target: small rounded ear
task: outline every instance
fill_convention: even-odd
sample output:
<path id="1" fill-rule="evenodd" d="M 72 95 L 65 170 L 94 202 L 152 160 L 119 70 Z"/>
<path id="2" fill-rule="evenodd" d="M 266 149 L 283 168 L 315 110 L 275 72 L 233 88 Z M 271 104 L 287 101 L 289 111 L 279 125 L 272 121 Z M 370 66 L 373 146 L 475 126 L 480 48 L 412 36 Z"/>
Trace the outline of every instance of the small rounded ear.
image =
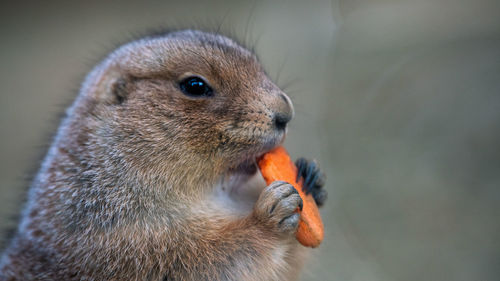
<path id="1" fill-rule="evenodd" d="M 82 92 L 86 95 L 99 103 L 111 105 L 116 104 L 121 104 L 127 99 L 131 81 L 132 79 L 128 74 L 124 73 L 118 68 L 104 64 L 104 65 L 99 66 L 87 76 L 82 88 Z"/>
<path id="2" fill-rule="evenodd" d="M 116 77 L 108 77 L 97 87 L 96 98 L 101 102 L 105 104 L 111 105 L 115 105 L 122 104 L 128 97 L 128 88 L 130 79 L 125 77 L 118 76 Z"/>
<path id="3" fill-rule="evenodd" d="M 108 73 L 108 75 L 103 75 L 103 79 L 96 84 L 95 91 L 96 97 L 101 103 L 112 105 L 121 104 L 128 98 L 128 94 L 130 89 L 130 83 L 132 78 L 114 73 Z"/>
<path id="4" fill-rule="evenodd" d="M 112 85 L 111 86 L 111 91 L 110 96 L 111 94 L 110 101 L 114 104 L 120 104 L 124 102 L 128 96 L 127 86 L 128 82 L 129 81 L 125 78 L 121 77 L 117 79 L 116 79 Z"/>

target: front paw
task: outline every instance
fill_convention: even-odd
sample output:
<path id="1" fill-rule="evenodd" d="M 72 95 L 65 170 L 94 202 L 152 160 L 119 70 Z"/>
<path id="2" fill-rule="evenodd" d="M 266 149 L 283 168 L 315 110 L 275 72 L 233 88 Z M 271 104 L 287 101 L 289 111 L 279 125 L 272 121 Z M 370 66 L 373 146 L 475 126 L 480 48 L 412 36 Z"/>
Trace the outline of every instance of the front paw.
<path id="1" fill-rule="evenodd" d="M 300 158 L 294 163 L 297 167 L 298 171 L 297 182 L 303 177 L 303 191 L 307 194 L 312 194 L 315 201 L 318 206 L 322 206 L 327 198 L 327 191 L 322 187 L 325 183 L 325 175 L 321 171 L 316 161 L 310 161 L 304 158 Z"/>
<path id="2" fill-rule="evenodd" d="M 261 223 L 266 224 L 278 232 L 283 233 L 295 233 L 298 225 L 300 214 L 296 211 L 298 207 L 302 211 L 303 204 L 302 200 L 297 191 L 291 184 L 283 181 L 275 181 L 265 188 L 263 192 L 260 195 L 254 207 L 254 215 Z"/>

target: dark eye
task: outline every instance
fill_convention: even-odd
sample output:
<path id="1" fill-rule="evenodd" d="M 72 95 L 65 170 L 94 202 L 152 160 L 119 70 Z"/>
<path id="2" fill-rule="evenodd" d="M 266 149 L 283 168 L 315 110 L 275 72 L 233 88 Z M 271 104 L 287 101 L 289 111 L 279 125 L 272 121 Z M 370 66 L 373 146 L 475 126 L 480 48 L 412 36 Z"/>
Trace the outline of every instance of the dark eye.
<path id="1" fill-rule="evenodd" d="M 182 80 L 179 84 L 180 88 L 183 93 L 189 96 L 203 97 L 207 97 L 212 96 L 213 92 L 212 88 L 209 86 L 207 82 L 205 82 L 202 78 L 194 76 L 192 76 Z"/>

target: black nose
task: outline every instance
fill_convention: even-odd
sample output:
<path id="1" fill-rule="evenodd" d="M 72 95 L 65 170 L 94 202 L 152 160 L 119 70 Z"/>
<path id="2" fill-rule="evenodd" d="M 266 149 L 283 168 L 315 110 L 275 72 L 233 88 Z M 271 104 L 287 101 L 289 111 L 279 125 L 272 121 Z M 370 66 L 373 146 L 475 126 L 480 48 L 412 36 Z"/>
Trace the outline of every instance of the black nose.
<path id="1" fill-rule="evenodd" d="M 292 119 L 292 115 L 291 114 L 283 113 L 276 113 L 274 116 L 274 122 L 276 129 L 280 130 L 284 130 L 285 129 L 288 122 Z"/>

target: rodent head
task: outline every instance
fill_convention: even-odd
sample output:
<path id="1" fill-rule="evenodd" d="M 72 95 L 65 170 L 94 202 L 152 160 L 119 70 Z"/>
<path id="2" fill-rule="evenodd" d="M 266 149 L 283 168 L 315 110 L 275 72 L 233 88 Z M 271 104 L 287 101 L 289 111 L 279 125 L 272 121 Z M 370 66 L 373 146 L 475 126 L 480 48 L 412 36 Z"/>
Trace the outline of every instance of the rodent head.
<path id="1" fill-rule="evenodd" d="M 293 115 L 293 108 L 289 98 L 270 80 L 253 54 L 230 39 L 216 34 L 187 30 L 139 40 L 123 46 L 114 52 L 89 75 L 83 87 L 80 99 L 85 106 L 78 107 L 79 102 L 75 103 L 74 114 L 91 116 L 94 124 L 90 129 L 95 145 L 105 148 L 102 152 L 110 157 L 118 157 L 123 168 L 137 166 L 145 173 L 152 172 L 167 174 L 175 173 L 189 179 L 196 173 L 211 178 L 256 157 L 281 143 L 286 133 L 286 125 Z"/>

